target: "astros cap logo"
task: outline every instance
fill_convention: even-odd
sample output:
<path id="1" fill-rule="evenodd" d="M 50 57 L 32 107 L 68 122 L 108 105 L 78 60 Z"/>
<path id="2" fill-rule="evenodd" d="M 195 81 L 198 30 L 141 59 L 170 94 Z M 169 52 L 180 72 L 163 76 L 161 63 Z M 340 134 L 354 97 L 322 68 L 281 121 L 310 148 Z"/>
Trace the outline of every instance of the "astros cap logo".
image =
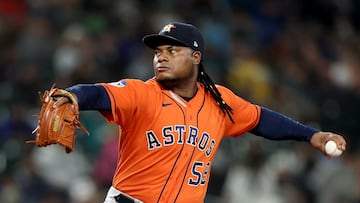
<path id="1" fill-rule="evenodd" d="M 169 25 L 164 26 L 162 30 L 161 29 L 160 33 L 165 32 L 170 32 L 172 28 L 176 28 L 176 26 L 172 24 L 167 24 Z"/>
<path id="2" fill-rule="evenodd" d="M 183 23 L 177 22 L 171 22 L 164 25 L 158 34 L 154 34 L 146 35 L 143 39 L 143 43 L 149 47 L 153 49 L 160 45 L 166 45 L 170 44 L 175 45 L 188 47 L 196 51 L 200 51 L 203 58 L 205 52 L 204 45 L 204 41 L 202 35 L 199 30 L 199 29 L 190 24 Z"/>

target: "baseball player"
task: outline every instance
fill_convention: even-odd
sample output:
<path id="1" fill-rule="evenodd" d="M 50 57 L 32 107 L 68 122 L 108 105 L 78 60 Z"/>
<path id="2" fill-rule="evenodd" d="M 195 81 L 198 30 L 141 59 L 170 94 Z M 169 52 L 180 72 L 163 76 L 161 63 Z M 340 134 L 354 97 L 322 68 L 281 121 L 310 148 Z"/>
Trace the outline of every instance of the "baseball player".
<path id="1" fill-rule="evenodd" d="M 214 84 L 203 66 L 204 54 L 204 40 L 198 29 L 190 24 L 174 22 L 164 26 L 158 34 L 147 35 L 143 39 L 143 43 L 154 50 L 153 65 L 154 77 L 146 81 L 134 79 L 123 79 L 116 82 L 91 84 L 80 84 L 67 88 L 77 99 L 80 110 L 99 110 L 109 123 L 119 124 L 119 139 L 117 168 L 113 178 L 112 186 L 109 190 L 105 199 L 106 203 L 144 202 L 148 203 L 161 202 L 177 202 L 181 203 L 198 202 L 203 202 L 206 194 L 213 159 L 222 139 L 227 136 L 238 137 L 248 132 L 271 140 L 294 140 L 307 142 L 330 158 L 325 152 L 325 143 L 329 140 L 335 141 L 339 149 L 345 150 L 346 142 L 343 136 L 333 133 L 323 132 L 310 126 L 302 124 L 274 111 L 246 101 L 224 86 Z M 65 97 L 58 100 L 57 106 L 68 101 Z"/>

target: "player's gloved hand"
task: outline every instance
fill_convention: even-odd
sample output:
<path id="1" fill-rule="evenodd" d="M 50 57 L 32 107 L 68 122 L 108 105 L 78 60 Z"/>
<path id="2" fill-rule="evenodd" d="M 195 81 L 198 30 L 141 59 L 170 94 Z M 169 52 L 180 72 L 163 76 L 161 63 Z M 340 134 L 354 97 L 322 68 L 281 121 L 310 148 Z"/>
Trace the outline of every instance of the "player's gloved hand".
<path id="1" fill-rule="evenodd" d="M 78 100 L 76 96 L 77 95 L 72 94 L 69 92 L 71 94 L 72 98 L 70 100 L 70 98 L 66 96 L 60 97 L 55 101 L 54 106 L 56 108 L 60 107 L 60 106 L 68 103 L 72 103 L 72 100 L 77 102 Z"/>
<path id="2" fill-rule="evenodd" d="M 38 125 L 34 132 L 36 135 L 36 139 L 33 141 L 29 141 L 26 143 L 35 143 L 38 147 L 42 147 L 47 146 L 53 144 L 58 144 L 63 145 L 67 153 L 69 153 L 73 151 L 75 139 L 75 132 L 76 128 L 80 128 L 82 130 L 87 134 L 90 133 L 83 127 L 78 119 L 80 114 L 77 99 L 73 94 L 65 90 L 56 88 L 54 84 L 51 89 L 44 92 L 44 94 L 40 95 L 42 103 L 40 114 L 38 118 Z"/>
<path id="3" fill-rule="evenodd" d="M 325 155 L 327 159 L 330 159 L 332 157 L 326 153 L 325 147 L 326 143 L 330 140 L 332 140 L 335 142 L 336 142 L 338 149 L 345 151 L 346 149 L 346 142 L 343 136 L 334 133 L 328 132 L 316 132 L 312 137 L 310 141 L 311 145 L 315 148 L 319 150 Z"/>

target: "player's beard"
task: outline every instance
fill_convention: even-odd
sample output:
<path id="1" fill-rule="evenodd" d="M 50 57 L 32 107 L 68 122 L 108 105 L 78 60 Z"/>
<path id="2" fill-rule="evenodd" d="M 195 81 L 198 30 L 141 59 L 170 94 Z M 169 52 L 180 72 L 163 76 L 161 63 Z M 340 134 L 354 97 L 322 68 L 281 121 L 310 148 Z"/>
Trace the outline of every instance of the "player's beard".
<path id="1" fill-rule="evenodd" d="M 184 80 L 179 78 L 166 78 L 164 79 L 157 79 L 157 82 L 166 89 L 172 89 L 177 86 L 181 84 Z"/>
<path id="2" fill-rule="evenodd" d="M 180 87 L 187 83 L 191 83 L 192 78 L 196 76 L 193 75 L 196 73 L 192 72 L 196 70 L 192 70 L 192 71 L 187 72 L 187 74 L 176 76 L 178 77 L 170 77 L 172 76 L 164 77 L 156 77 L 157 82 L 165 88 L 168 89 L 172 89 L 176 87 Z"/>

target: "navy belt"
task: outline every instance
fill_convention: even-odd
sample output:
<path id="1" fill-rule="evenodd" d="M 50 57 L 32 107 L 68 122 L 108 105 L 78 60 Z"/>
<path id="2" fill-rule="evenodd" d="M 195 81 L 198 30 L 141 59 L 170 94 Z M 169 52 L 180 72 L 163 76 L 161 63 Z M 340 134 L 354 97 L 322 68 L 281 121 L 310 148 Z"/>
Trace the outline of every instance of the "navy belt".
<path id="1" fill-rule="evenodd" d="M 116 202 L 121 203 L 136 203 L 135 200 L 131 199 L 130 197 L 126 196 L 121 193 L 120 194 L 114 197 L 116 201 Z"/>

